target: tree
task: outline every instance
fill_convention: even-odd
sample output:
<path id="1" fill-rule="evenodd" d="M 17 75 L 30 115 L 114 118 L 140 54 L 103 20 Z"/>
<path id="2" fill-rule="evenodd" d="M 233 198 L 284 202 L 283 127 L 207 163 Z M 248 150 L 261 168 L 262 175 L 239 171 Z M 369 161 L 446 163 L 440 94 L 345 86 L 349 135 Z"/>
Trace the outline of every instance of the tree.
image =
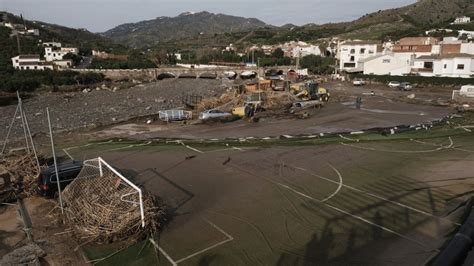
<path id="1" fill-rule="evenodd" d="M 76 65 L 80 63 L 82 59 L 82 56 L 75 54 L 71 53 L 67 53 L 67 54 L 63 56 L 63 59 L 68 60 L 72 60 L 74 65 Z"/>
<path id="2" fill-rule="evenodd" d="M 334 68 L 335 59 L 331 57 L 324 57 L 313 55 L 309 55 L 302 57 L 300 63 L 303 68 L 308 68 L 312 73 L 317 74 L 328 74 L 332 72 Z"/>
<path id="3" fill-rule="evenodd" d="M 272 54 L 272 57 L 279 58 L 279 59 L 284 58 L 284 53 L 282 49 L 280 48 L 278 48 L 274 50 Z"/>

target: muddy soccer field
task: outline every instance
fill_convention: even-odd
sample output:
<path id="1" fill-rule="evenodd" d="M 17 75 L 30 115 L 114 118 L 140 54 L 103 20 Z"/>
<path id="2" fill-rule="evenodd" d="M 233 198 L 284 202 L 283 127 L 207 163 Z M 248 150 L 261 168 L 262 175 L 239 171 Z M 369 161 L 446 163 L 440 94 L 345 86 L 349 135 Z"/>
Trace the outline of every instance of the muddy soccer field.
<path id="1" fill-rule="evenodd" d="M 271 144 L 263 142 L 233 143 L 218 142 L 208 143 L 142 141 L 108 141 L 67 147 L 66 151 L 75 159 L 102 157 L 127 173 L 137 183 L 163 200 L 170 212 L 168 223 L 158 239 L 160 262 L 164 265 L 345 265 L 417 265 L 426 263 L 437 253 L 460 225 L 465 214 L 467 205 L 465 196 L 474 188 L 474 134 L 466 129 L 450 127 L 426 132 L 410 132 L 389 136 L 335 136 L 327 139 L 283 140 Z"/>

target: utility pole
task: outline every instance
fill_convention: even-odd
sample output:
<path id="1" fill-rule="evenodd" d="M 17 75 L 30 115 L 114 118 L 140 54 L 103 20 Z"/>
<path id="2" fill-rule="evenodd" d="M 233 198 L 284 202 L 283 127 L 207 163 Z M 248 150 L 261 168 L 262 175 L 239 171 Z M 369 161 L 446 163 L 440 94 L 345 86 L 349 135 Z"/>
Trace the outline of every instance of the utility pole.
<path id="1" fill-rule="evenodd" d="M 64 216 L 63 202 L 62 201 L 61 190 L 59 173 L 58 168 L 57 161 L 54 144 L 52 129 L 50 117 L 49 109 L 48 107 L 46 108 L 48 121 L 50 136 L 51 145 L 53 157 L 55 169 L 56 177 L 58 192 L 59 199 L 61 211 Z"/>

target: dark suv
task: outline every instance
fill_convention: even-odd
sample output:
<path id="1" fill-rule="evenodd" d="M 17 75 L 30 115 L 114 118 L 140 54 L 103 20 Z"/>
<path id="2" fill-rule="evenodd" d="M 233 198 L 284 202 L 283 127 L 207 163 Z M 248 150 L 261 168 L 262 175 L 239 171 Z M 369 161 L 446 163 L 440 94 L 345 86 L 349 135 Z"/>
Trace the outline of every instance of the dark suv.
<path id="1" fill-rule="evenodd" d="M 41 196 L 48 197 L 54 197 L 58 189 L 56 173 L 54 164 L 41 172 L 38 178 L 38 192 Z M 76 178 L 82 169 L 83 165 L 83 161 L 74 161 L 70 162 L 58 164 L 58 168 L 60 183 L 61 190 L 65 188 L 69 184 Z"/>

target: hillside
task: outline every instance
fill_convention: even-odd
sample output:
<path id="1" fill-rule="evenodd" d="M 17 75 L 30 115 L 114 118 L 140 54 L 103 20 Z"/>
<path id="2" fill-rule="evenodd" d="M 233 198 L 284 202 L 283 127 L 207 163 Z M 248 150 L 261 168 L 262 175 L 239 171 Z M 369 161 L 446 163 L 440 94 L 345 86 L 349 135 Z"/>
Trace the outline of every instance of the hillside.
<path id="1" fill-rule="evenodd" d="M 192 38 L 204 34 L 208 34 L 230 32 L 238 32 L 250 30 L 267 26 L 264 22 L 254 18 L 247 18 L 218 14 L 209 13 L 204 11 L 197 13 L 186 12 L 174 17 L 158 17 L 156 19 L 120 25 L 103 33 L 102 35 L 110 38 L 119 43 L 135 47 L 140 47 L 153 45 L 159 42 L 164 42 L 172 40 L 190 37 Z"/>
<path id="2" fill-rule="evenodd" d="M 444 27 L 449 25 L 457 16 L 466 15 L 474 17 L 474 0 L 421 0 L 416 3 L 403 7 L 379 11 L 365 15 L 358 19 L 351 22 L 331 23 L 321 25 L 309 24 L 302 26 L 297 26 L 289 24 L 281 27 L 266 27 L 248 31 L 217 34 L 205 34 L 197 37 L 189 36 L 176 40 L 172 40 L 158 44 L 160 49 L 192 49 L 196 47 L 223 46 L 233 43 L 243 46 L 250 44 L 274 44 L 293 40 L 312 41 L 317 41 L 323 38 L 335 37 L 361 39 L 396 39 L 407 36 L 414 36 L 423 34 L 425 30 L 435 27 Z"/>
<path id="3" fill-rule="evenodd" d="M 57 41 L 62 43 L 66 46 L 70 46 L 87 49 L 116 50 L 126 51 L 126 48 L 111 41 L 110 39 L 88 31 L 84 29 L 75 29 L 53 24 L 51 24 L 39 21 L 32 21 L 24 19 L 24 21 L 27 27 L 31 29 L 39 29 L 40 36 L 35 36 L 21 37 L 22 41 L 27 43 L 32 41 L 37 42 L 38 40 L 47 41 Z M 4 12 L 0 12 L 1 21 L 9 22 L 16 24 L 23 24 L 23 21 L 20 17 L 10 13 Z M 8 30 L 6 27 L 4 31 Z M 16 45 L 16 39 L 15 41 L 15 47 Z M 26 46 L 25 49 L 29 49 Z"/>

